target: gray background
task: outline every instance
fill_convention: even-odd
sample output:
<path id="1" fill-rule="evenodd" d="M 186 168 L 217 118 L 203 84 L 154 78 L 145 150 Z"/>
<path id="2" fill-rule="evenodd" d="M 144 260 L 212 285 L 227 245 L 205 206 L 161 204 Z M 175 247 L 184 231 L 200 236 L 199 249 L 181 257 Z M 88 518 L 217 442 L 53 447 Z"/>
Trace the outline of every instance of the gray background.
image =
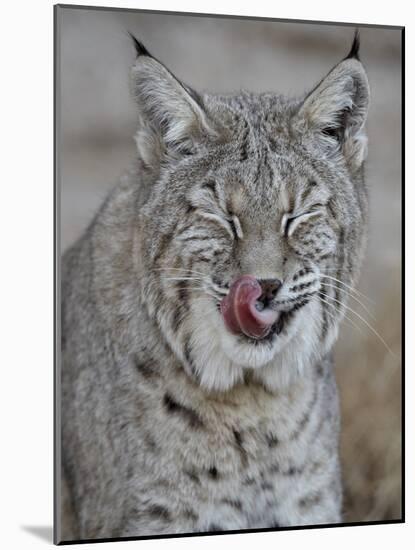
<path id="1" fill-rule="evenodd" d="M 273 91 L 298 95 L 309 89 L 348 52 L 353 34 L 353 27 L 304 23 L 243 20 L 175 15 L 70 9 L 60 9 L 60 73 L 58 115 L 61 123 L 58 137 L 61 193 L 61 244 L 63 252 L 81 234 L 109 190 L 128 166 L 135 153 L 132 137 L 136 126 L 136 111 L 129 94 L 129 68 L 134 59 L 134 52 L 126 30 L 131 31 L 182 80 L 198 90 L 229 92 L 242 88 L 254 91 Z M 370 300 L 364 302 L 373 313 L 375 320 L 354 301 L 349 304 L 374 327 L 394 353 L 389 352 L 363 321 L 350 312 L 355 327 L 346 319 L 336 348 L 337 374 L 341 393 L 343 417 L 342 453 L 344 469 L 346 520 L 392 519 L 400 517 L 400 402 L 401 234 L 401 31 L 396 29 L 361 28 L 361 56 L 369 77 L 372 99 L 368 123 L 369 153 L 366 170 L 371 195 L 370 234 L 368 248 L 359 288 Z"/>

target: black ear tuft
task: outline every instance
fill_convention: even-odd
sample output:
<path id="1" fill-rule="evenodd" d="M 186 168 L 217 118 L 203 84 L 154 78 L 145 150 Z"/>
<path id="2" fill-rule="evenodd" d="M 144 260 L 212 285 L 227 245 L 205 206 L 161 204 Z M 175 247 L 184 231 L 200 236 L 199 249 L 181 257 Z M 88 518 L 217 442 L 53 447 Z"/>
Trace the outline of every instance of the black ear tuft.
<path id="1" fill-rule="evenodd" d="M 129 35 L 133 42 L 136 51 L 137 57 L 144 56 L 152 57 L 151 56 L 151 55 L 145 47 L 131 32 L 127 31 Z"/>
<path id="2" fill-rule="evenodd" d="M 354 39 L 350 50 L 348 54 L 344 59 L 344 60 L 349 59 L 357 59 L 359 62 L 360 60 L 359 52 L 360 48 L 360 37 L 359 30 L 355 29 Z"/>

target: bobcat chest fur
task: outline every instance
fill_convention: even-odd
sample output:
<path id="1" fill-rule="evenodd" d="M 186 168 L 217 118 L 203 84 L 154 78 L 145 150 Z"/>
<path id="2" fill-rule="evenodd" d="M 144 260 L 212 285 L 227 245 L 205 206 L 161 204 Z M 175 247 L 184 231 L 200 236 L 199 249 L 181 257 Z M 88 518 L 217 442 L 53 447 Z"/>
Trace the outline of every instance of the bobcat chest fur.
<path id="1" fill-rule="evenodd" d="M 62 449 L 64 477 L 73 509 L 76 537 L 98 538 L 332 523 L 341 521 L 341 491 L 338 452 L 339 410 L 330 352 L 346 307 L 347 289 L 355 285 L 365 244 L 367 197 L 363 176 L 366 142 L 364 127 L 370 95 L 356 40 L 348 57 L 337 65 L 307 96 L 293 100 L 272 94 L 199 95 L 180 82 L 136 41 L 137 59 L 132 69 L 131 86 L 139 111 L 136 165 L 110 194 L 83 237 L 64 256 L 62 269 Z"/>

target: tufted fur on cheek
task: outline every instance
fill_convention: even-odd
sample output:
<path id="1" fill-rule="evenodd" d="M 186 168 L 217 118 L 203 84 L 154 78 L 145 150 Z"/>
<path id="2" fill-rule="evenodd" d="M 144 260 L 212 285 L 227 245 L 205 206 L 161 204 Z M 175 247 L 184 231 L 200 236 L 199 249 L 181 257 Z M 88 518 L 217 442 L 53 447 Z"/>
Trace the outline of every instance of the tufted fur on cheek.
<path id="1" fill-rule="evenodd" d="M 329 156 L 340 154 L 344 159 L 351 174 L 358 172 L 367 156 L 367 139 L 365 131 L 365 125 L 368 111 L 370 94 L 368 80 L 362 64 L 357 58 L 346 58 L 335 67 L 306 97 L 294 119 L 294 127 L 309 137 L 313 146 L 319 148 Z"/>
<path id="2" fill-rule="evenodd" d="M 139 156 L 147 167 L 154 168 L 159 166 L 161 162 L 167 158 L 179 158 L 184 155 L 192 153 L 197 145 L 204 140 L 214 138 L 219 135 L 204 109 L 201 98 L 192 90 L 179 81 L 172 73 L 157 60 L 150 55 L 146 49 L 136 42 L 137 58 L 131 70 L 130 77 L 131 92 L 139 108 L 139 128 L 135 138 Z"/>

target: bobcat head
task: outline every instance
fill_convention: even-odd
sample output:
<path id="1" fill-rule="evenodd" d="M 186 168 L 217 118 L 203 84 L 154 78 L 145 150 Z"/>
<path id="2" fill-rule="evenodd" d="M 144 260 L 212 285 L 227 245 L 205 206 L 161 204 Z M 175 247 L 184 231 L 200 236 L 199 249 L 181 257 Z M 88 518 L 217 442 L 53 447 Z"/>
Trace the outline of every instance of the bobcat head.
<path id="1" fill-rule="evenodd" d="M 328 352 L 336 337 L 339 323 L 344 314 L 348 290 L 355 282 L 363 254 L 367 213 L 367 193 L 363 178 L 363 165 L 367 149 L 367 141 L 364 129 L 369 105 L 369 87 L 365 71 L 359 59 L 359 40 L 356 34 L 350 54 L 341 61 L 304 97 L 294 99 L 271 93 L 256 94 L 243 92 L 232 95 L 199 94 L 181 82 L 134 38 L 137 56 L 131 72 L 131 89 L 138 106 L 139 122 L 136 143 L 146 191 L 146 201 L 138 213 L 140 226 L 141 299 L 189 375 L 207 390 L 227 390 L 249 373 L 272 390 L 287 386 L 315 360 Z"/>

